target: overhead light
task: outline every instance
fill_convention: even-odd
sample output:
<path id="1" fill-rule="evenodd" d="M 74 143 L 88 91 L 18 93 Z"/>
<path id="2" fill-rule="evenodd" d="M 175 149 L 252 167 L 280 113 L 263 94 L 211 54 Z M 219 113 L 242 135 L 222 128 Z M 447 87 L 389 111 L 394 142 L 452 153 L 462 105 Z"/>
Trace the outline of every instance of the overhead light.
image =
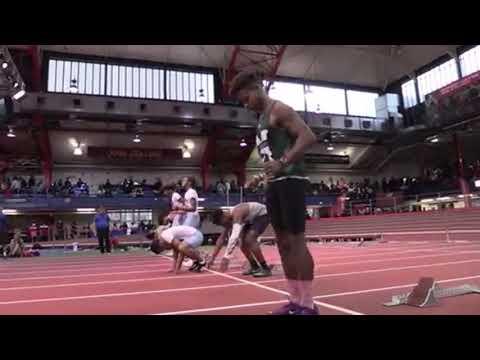
<path id="1" fill-rule="evenodd" d="M 191 158 L 191 154 L 190 151 L 186 150 L 184 151 L 183 152 L 183 158 Z"/>
<path id="2" fill-rule="evenodd" d="M 96 212 L 96 209 L 95 208 L 77 208 L 76 211 L 80 213 L 89 213 L 94 212 L 92 213 Z"/>
<path id="3" fill-rule="evenodd" d="M 437 143 L 439 142 L 439 138 L 435 136 L 435 137 L 429 139 L 429 142 L 432 143 Z"/>
<path id="4" fill-rule="evenodd" d="M 328 150 L 326 151 L 333 151 L 334 150 L 334 146 L 331 144 L 329 144 L 326 149 Z"/>
<path id="5" fill-rule="evenodd" d="M 9 130 L 7 134 L 7 137 L 14 138 L 16 137 L 16 135 L 13 129 L 11 128 L 9 128 Z"/>
<path id="6" fill-rule="evenodd" d="M 73 152 L 73 153 L 75 156 L 79 156 L 83 155 L 83 152 L 80 146 L 78 147 L 76 147 Z"/>
<path id="7" fill-rule="evenodd" d="M 189 150 L 193 150 L 195 146 L 194 142 L 191 140 L 190 139 L 186 139 L 184 142 L 185 147 Z"/>
<path id="8" fill-rule="evenodd" d="M 76 79 L 72 79 L 71 82 L 69 90 L 72 93 L 78 93 L 77 79 L 76 81 Z"/>
<path id="9" fill-rule="evenodd" d="M 141 141 L 141 140 L 138 134 L 137 134 L 133 140 L 134 143 L 140 143 Z"/>
<path id="10" fill-rule="evenodd" d="M 18 214 L 18 210 L 14 209 L 5 209 L 2 211 L 4 215 L 14 215 Z"/>
<path id="11" fill-rule="evenodd" d="M 25 97 L 26 91 L 23 89 L 20 90 L 16 93 L 13 95 L 13 97 L 16 101 L 17 100 L 21 99 L 24 95 Z"/>
<path id="12" fill-rule="evenodd" d="M 79 147 L 79 145 L 78 141 L 74 138 L 70 138 L 69 140 L 69 144 L 70 143 L 72 147 L 77 148 Z"/>
<path id="13" fill-rule="evenodd" d="M 17 88 L 19 85 L 19 84 L 16 80 L 13 84 L 13 88 Z"/>
<path id="14" fill-rule="evenodd" d="M 240 143 L 240 147 L 246 147 L 247 145 L 246 141 L 244 140 L 246 139 L 242 139 Z"/>
<path id="15" fill-rule="evenodd" d="M 2 69 L 7 69 L 9 65 L 8 62 L 4 61 L 3 61 L 1 65 Z"/>

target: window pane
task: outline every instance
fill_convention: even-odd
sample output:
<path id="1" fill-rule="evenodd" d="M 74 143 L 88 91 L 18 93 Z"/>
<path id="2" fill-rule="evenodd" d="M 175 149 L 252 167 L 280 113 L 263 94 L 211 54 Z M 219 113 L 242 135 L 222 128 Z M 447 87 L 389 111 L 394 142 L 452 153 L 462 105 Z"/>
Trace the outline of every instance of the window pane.
<path id="1" fill-rule="evenodd" d="M 305 111 L 305 102 L 304 85 L 295 83 L 283 82 L 274 82 L 270 88 L 269 95 L 271 98 L 281 101 L 290 106 L 297 111 Z"/>
<path id="2" fill-rule="evenodd" d="M 71 68 L 71 63 L 70 61 L 66 61 L 65 63 L 64 61 L 64 68 L 63 87 L 63 92 L 70 92 L 71 78 L 71 72 L 70 74 Z"/>
<path id="3" fill-rule="evenodd" d="M 480 45 L 478 45 L 462 54 L 459 57 L 462 76 L 466 76 L 471 74 L 480 70 Z"/>
<path id="4" fill-rule="evenodd" d="M 144 68 L 140 68 L 139 73 L 139 93 L 139 97 L 144 98 L 146 97 L 146 80 L 145 75 L 146 73 Z"/>
<path id="5" fill-rule="evenodd" d="M 182 73 L 180 72 L 176 72 L 176 85 L 177 89 L 176 94 L 176 99 L 181 101 L 185 100 L 183 98 L 183 93 L 182 86 L 183 88 L 182 77 Z"/>
<path id="6" fill-rule="evenodd" d="M 458 80 L 458 74 L 455 59 L 452 59 L 432 69 L 427 72 L 420 75 L 417 79 L 419 88 L 419 93 L 421 103 L 425 100 L 425 96 L 457 80 Z"/>
<path id="7" fill-rule="evenodd" d="M 48 77 L 48 91 L 53 92 L 56 90 L 55 84 L 56 74 L 56 60 L 49 60 Z"/>
<path id="8" fill-rule="evenodd" d="M 77 78 L 78 83 L 79 93 L 81 94 L 85 94 L 85 87 L 86 83 L 85 82 L 86 72 L 85 67 L 86 69 L 86 64 L 82 62 L 81 63 L 79 63 L 78 80 Z"/>
<path id="9" fill-rule="evenodd" d="M 113 66 L 112 69 L 112 91 L 111 95 L 113 96 L 117 96 L 119 95 L 118 90 L 119 92 L 118 84 L 119 86 L 118 79 L 118 66 Z"/>
<path id="10" fill-rule="evenodd" d="M 160 97 L 160 86 L 159 71 L 156 69 L 154 69 L 153 72 L 153 90 L 152 97 L 155 99 L 159 99 Z"/>
<path id="11" fill-rule="evenodd" d="M 132 97 L 133 95 L 133 79 L 132 72 L 133 72 L 131 67 L 127 67 L 126 70 L 126 96 L 128 97 Z"/>
<path id="12" fill-rule="evenodd" d="M 195 101 L 197 102 L 201 102 L 202 100 L 200 96 L 200 89 L 202 89 L 202 78 L 201 74 L 197 73 L 196 75 L 195 73 L 195 79 L 194 83 L 195 91 Z"/>
<path id="13" fill-rule="evenodd" d="M 306 85 L 306 91 L 307 111 L 312 112 L 332 114 L 346 114 L 345 89 L 316 86 L 310 86 Z"/>
<path id="14" fill-rule="evenodd" d="M 126 82 L 125 72 L 126 68 L 123 66 L 119 66 L 119 94 L 117 95 L 124 97 L 126 96 L 125 90 Z"/>
<path id="15" fill-rule="evenodd" d="M 88 94 L 92 94 L 93 92 L 93 64 L 89 63 L 87 63 L 86 66 L 86 93 Z"/>
<path id="16" fill-rule="evenodd" d="M 214 77 L 213 74 L 209 74 L 208 77 L 208 102 L 210 103 L 214 103 L 215 101 L 214 81 Z"/>
<path id="17" fill-rule="evenodd" d="M 151 99 L 153 96 L 152 85 L 153 87 L 153 73 L 152 69 L 146 69 L 146 98 L 147 98 Z"/>
<path id="18" fill-rule="evenodd" d="M 159 87 L 160 93 L 159 91 L 160 97 L 160 99 L 165 99 L 166 94 L 165 93 L 165 72 L 164 70 L 160 70 L 159 73 Z"/>
<path id="19" fill-rule="evenodd" d="M 56 72 L 56 87 L 55 85 L 56 92 L 63 92 L 63 73 L 64 61 L 57 61 Z"/>
<path id="20" fill-rule="evenodd" d="M 139 69 L 137 68 L 133 68 L 133 97 L 139 97 Z"/>
<path id="21" fill-rule="evenodd" d="M 416 93 L 414 80 L 410 80 L 403 84 L 402 85 L 402 91 L 404 106 L 405 108 L 409 108 L 416 105 L 417 103 Z"/>
<path id="22" fill-rule="evenodd" d="M 347 94 L 348 108 L 349 115 L 358 116 L 376 117 L 376 113 L 375 100 L 379 95 L 376 93 L 360 91 L 347 90 Z"/>

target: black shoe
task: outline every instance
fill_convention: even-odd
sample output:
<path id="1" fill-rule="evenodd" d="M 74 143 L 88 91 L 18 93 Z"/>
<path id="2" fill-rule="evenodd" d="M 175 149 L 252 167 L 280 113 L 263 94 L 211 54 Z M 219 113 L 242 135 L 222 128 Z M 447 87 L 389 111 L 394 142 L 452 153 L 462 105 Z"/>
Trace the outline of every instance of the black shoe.
<path id="1" fill-rule="evenodd" d="M 260 269 L 252 274 L 253 276 L 253 277 L 257 278 L 268 277 L 272 276 L 272 272 L 271 272 L 270 268 L 260 268 Z"/>
<path id="2" fill-rule="evenodd" d="M 197 266 L 191 271 L 195 272 L 199 272 L 197 273 L 201 272 L 201 269 L 207 265 L 207 262 L 204 260 L 200 261 L 202 262 L 197 262 Z"/>
<path id="3" fill-rule="evenodd" d="M 243 276 L 247 276 L 252 275 L 257 272 L 261 270 L 259 267 L 254 267 L 256 268 L 250 267 L 249 269 L 245 270 L 242 274 Z"/>
<path id="4" fill-rule="evenodd" d="M 194 262 L 190 268 L 189 267 L 188 271 L 196 271 L 196 270 L 199 265 L 199 261 L 194 261 Z"/>

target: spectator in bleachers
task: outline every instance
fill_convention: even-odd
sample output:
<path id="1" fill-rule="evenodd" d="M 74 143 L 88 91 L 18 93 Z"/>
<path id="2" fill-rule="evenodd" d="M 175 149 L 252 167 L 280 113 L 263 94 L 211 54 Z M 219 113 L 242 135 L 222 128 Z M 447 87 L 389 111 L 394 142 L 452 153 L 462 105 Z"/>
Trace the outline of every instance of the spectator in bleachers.
<path id="1" fill-rule="evenodd" d="M 4 208 L 0 207 L 0 256 L 2 256 L 6 247 L 8 243 L 8 224 L 6 215 L 3 213 L 3 209 Z"/>
<path id="2" fill-rule="evenodd" d="M 33 175 L 30 175 L 28 182 L 28 188 L 33 189 L 35 186 L 35 179 Z"/>
<path id="3" fill-rule="evenodd" d="M 112 197 L 112 184 L 111 184 L 109 179 L 107 179 L 106 182 L 103 187 L 104 191 L 105 198 L 106 197 Z"/>

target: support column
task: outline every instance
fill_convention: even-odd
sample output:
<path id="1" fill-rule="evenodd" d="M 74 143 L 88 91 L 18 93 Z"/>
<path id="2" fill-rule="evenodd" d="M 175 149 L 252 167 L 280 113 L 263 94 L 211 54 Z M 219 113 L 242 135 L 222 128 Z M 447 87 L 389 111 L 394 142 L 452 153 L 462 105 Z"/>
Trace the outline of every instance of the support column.
<path id="1" fill-rule="evenodd" d="M 464 165 L 464 161 L 463 142 L 456 131 L 453 135 L 454 144 L 456 151 L 456 156 L 457 170 L 459 181 L 459 187 L 463 195 L 469 195 L 470 191 L 468 183 L 465 178 Z M 466 196 L 464 198 L 466 208 L 470 208 L 471 204 L 470 197 Z"/>
<path id="2" fill-rule="evenodd" d="M 45 185 L 48 189 L 52 182 L 52 178 L 53 164 L 50 144 L 48 132 L 45 120 L 41 114 L 33 114 L 33 125 L 34 129 L 33 136 L 36 141 L 39 149 Z M 41 66 L 40 53 L 38 45 L 33 45 L 28 49 L 32 60 L 32 82 L 31 86 L 32 90 L 36 92 L 41 91 L 41 73 L 42 75 Z"/>

